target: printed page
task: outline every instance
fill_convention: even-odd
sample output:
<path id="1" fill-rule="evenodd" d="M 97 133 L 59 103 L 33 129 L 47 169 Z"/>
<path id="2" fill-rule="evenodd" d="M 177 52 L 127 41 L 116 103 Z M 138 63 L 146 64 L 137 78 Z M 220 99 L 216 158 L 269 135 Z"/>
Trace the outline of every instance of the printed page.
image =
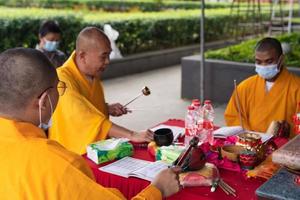
<path id="1" fill-rule="evenodd" d="M 226 127 L 222 127 L 214 131 L 213 132 L 214 137 L 217 138 L 225 138 L 229 136 L 236 135 L 243 132 L 243 128 L 240 126 L 224 126 Z"/>
<path id="2" fill-rule="evenodd" d="M 146 165 L 146 166 L 130 173 L 129 176 L 131 176 L 143 179 L 150 181 L 153 181 L 157 174 L 161 171 L 167 168 L 168 168 L 169 164 L 167 164 L 162 161 L 157 161 Z"/>
<path id="3" fill-rule="evenodd" d="M 131 173 L 141 168 L 143 168 L 147 166 L 153 162 L 138 159 L 130 157 L 126 157 L 117 161 L 105 166 L 99 168 L 99 170 L 117 175 L 128 178 Z"/>

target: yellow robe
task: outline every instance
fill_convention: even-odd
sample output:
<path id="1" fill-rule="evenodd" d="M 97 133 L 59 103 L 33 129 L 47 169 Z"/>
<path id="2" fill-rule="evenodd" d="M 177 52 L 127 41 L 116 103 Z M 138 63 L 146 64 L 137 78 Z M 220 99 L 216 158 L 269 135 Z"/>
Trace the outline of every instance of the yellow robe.
<path id="1" fill-rule="evenodd" d="M 103 88 L 100 80 L 94 79 L 92 85 L 78 69 L 74 61 L 75 53 L 74 51 L 73 53 L 63 66 L 57 69 L 58 76 L 60 80 L 66 83 L 67 88 L 63 96 L 60 96 L 57 107 L 52 118 L 52 125 L 49 131 L 49 135 L 50 139 L 56 140 L 67 149 L 79 154 L 84 154 L 86 151 L 86 146 L 91 143 L 97 140 L 101 140 L 105 139 L 112 124 L 109 120 L 107 106 L 105 102 Z"/>
<path id="2" fill-rule="evenodd" d="M 291 126 L 291 133 L 290 137 L 294 137 L 292 122 L 292 117 L 296 112 L 298 102 L 300 102 L 300 77 L 290 73 L 284 68 L 277 79 L 275 80 L 274 84 L 269 92 L 266 91 L 265 80 L 257 75 L 252 76 L 239 84 L 237 88 L 242 115 L 244 128 L 250 130 L 261 132 L 266 132 L 270 124 L 274 120 L 286 120 Z M 225 111 L 224 117 L 227 125 L 229 126 L 240 125 L 235 93 L 234 91 Z"/>
<path id="3" fill-rule="evenodd" d="M 0 169 L 0 175 L 1 179 L 0 186 L 0 200 L 40 200 L 44 199 L 51 200 L 61 199 L 72 200 L 77 200 L 87 199 L 91 200 L 126 199 L 117 189 L 111 188 L 105 188 L 95 182 L 92 172 L 82 157 L 67 150 L 55 141 L 47 139 L 43 131 L 32 124 L 5 119 L 0 117 L 0 158 L 1 162 Z M 155 187 L 150 185 L 135 197 L 133 199 L 139 200 L 144 199 L 161 199 L 161 192 Z"/>

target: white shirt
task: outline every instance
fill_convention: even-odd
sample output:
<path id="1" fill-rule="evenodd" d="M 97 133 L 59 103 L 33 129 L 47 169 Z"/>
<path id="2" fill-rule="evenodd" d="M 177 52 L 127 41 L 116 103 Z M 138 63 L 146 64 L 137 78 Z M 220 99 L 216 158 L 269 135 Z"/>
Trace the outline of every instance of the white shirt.
<path id="1" fill-rule="evenodd" d="M 274 84 L 274 82 L 272 82 L 266 81 L 266 91 L 269 92 Z"/>

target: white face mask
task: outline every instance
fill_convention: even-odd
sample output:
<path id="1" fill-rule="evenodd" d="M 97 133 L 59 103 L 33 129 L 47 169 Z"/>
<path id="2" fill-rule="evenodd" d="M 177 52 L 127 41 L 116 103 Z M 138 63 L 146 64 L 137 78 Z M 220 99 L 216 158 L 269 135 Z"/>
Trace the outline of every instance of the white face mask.
<path id="1" fill-rule="evenodd" d="M 38 127 L 44 129 L 42 130 L 47 130 L 50 126 L 51 128 L 52 123 L 52 119 L 50 117 L 50 119 L 47 124 L 42 122 L 42 108 L 41 110 L 42 106 L 40 101 L 39 104 L 39 119 L 40 123 Z M 51 99 L 49 95 L 47 94 L 46 94 L 48 98 L 50 105 L 51 112 L 51 116 L 52 116 L 53 112 L 53 108 Z"/>
<path id="2" fill-rule="evenodd" d="M 256 64 L 255 63 L 256 68 L 255 70 L 258 74 L 258 75 L 267 80 L 270 79 L 271 79 L 277 75 L 280 71 L 278 68 L 278 64 L 272 64 L 264 66 Z"/>
<path id="3" fill-rule="evenodd" d="M 278 60 L 277 63 L 273 64 L 264 65 L 260 65 L 255 63 L 255 70 L 259 76 L 267 80 L 274 78 L 280 71 L 281 66 L 282 68 L 282 55 L 281 55 Z"/>

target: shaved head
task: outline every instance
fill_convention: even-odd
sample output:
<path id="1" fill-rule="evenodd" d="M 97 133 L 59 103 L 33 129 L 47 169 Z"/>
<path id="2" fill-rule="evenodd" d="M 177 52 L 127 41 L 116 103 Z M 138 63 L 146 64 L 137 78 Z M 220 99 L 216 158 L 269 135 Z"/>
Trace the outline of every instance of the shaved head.
<path id="1" fill-rule="evenodd" d="M 78 68 L 80 72 L 84 75 L 90 80 L 94 78 L 99 78 L 102 73 L 109 64 L 109 56 L 111 52 L 111 48 L 110 41 L 103 31 L 95 27 L 85 27 L 79 34 L 76 41 L 75 61 Z"/>
<path id="2" fill-rule="evenodd" d="M 274 50 L 276 52 L 276 56 L 278 57 L 282 55 L 282 53 L 283 53 L 281 44 L 278 40 L 274 38 L 266 37 L 261 40 L 256 44 L 255 51 L 259 52 L 270 51 Z"/>
<path id="3" fill-rule="evenodd" d="M 100 48 L 104 45 L 110 44 L 110 42 L 108 38 L 104 32 L 99 29 L 95 27 L 87 27 L 83 29 L 79 34 L 76 41 L 76 51 L 88 51 L 89 49 L 93 49 Z"/>
<path id="4" fill-rule="evenodd" d="M 16 48 L 7 50 L 0 54 L 0 113 L 7 115 L 13 115 L 18 112 L 22 110 L 26 107 L 28 102 L 34 98 L 38 98 L 41 93 L 51 86 L 57 77 L 55 69 L 46 56 L 38 50 L 26 48 Z"/>

